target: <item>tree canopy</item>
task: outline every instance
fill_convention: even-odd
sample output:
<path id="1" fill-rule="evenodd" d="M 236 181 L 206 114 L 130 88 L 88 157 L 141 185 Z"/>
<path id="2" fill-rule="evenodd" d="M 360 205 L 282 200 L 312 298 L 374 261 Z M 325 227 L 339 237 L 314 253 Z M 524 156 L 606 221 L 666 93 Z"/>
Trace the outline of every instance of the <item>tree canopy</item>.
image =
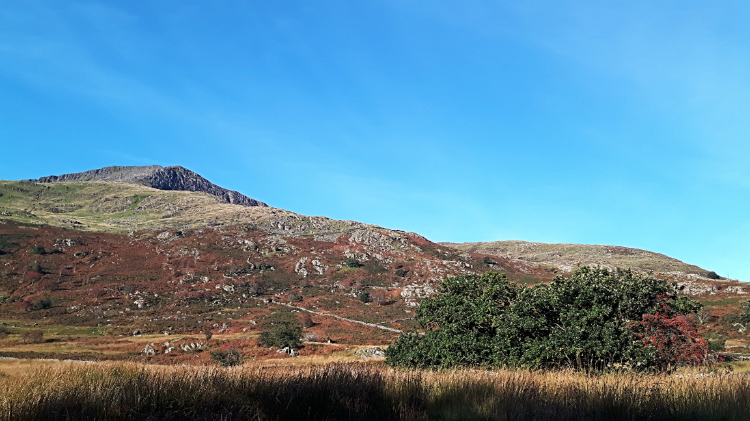
<path id="1" fill-rule="evenodd" d="M 423 301 L 416 313 L 416 319 L 425 334 L 404 334 L 386 350 L 387 361 L 390 365 L 416 367 L 494 366 L 542 368 L 571 367 L 582 369 L 603 369 L 619 367 L 630 367 L 636 369 L 664 369 L 678 365 L 701 364 L 707 352 L 706 344 L 680 315 L 698 311 L 700 304 L 685 297 L 678 297 L 676 285 L 651 277 L 638 275 L 630 271 L 610 271 L 599 268 L 581 267 L 568 277 L 559 276 L 550 283 L 529 287 L 513 284 L 502 274 L 490 272 L 480 275 L 470 275 L 446 279 L 439 287 L 437 294 Z"/>

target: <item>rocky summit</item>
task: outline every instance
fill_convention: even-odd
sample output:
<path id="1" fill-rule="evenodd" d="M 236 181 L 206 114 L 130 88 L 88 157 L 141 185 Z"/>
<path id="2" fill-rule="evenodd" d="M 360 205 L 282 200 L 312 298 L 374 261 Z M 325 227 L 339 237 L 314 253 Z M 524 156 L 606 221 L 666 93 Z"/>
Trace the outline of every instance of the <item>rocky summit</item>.
<path id="1" fill-rule="evenodd" d="M 43 177 L 30 181 L 40 183 L 66 182 L 77 181 L 97 181 L 139 184 L 161 190 L 169 190 L 199 192 L 210 194 L 227 203 L 245 206 L 268 206 L 267 204 L 248 197 L 240 193 L 217 186 L 198 174 L 181 166 L 173 166 L 163 167 L 159 165 L 149 166 L 111 166 L 83 172 Z"/>

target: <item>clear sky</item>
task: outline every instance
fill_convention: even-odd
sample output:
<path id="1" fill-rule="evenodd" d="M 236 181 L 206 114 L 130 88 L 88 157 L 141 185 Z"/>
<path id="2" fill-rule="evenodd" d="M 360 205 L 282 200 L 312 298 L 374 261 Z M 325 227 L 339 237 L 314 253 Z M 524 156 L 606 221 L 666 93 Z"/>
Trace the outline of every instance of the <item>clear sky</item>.
<path id="1" fill-rule="evenodd" d="M 637 1 L 298 1 L 162 1 L 4 1 L 0 6 L 0 179 L 33 178 L 115 165 L 182 165 L 223 186 L 293 212 L 355 220 L 419 233 L 434 241 L 485 241 L 515 239 L 532 241 L 622 245 L 660 252 L 734 278 L 750 281 L 750 138 L 750 2 Z"/>

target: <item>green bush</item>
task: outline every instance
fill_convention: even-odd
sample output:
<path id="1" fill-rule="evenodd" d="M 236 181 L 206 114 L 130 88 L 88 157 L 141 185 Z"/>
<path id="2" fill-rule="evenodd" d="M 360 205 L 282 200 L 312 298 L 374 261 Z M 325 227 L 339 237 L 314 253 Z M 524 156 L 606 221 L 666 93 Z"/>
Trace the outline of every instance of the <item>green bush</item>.
<path id="1" fill-rule="evenodd" d="M 710 331 L 706 334 L 706 338 L 708 345 L 709 350 L 715 352 L 719 352 L 725 350 L 726 341 L 729 337 L 713 331 Z"/>
<path id="2" fill-rule="evenodd" d="M 32 254 L 41 255 L 43 255 L 47 253 L 45 247 L 44 247 L 40 245 L 36 245 L 31 251 Z"/>
<path id="3" fill-rule="evenodd" d="M 52 302 L 50 298 L 46 297 L 47 298 L 43 298 L 38 301 L 34 303 L 33 308 L 36 310 L 47 309 L 51 308 L 52 304 Z"/>
<path id="4" fill-rule="evenodd" d="M 709 279 L 717 280 L 722 278 L 715 272 L 713 271 L 709 271 L 705 273 L 705 277 Z"/>
<path id="5" fill-rule="evenodd" d="M 371 301 L 369 292 L 363 292 L 358 295 L 359 300 L 363 303 L 368 303 Z"/>
<path id="6" fill-rule="evenodd" d="M 414 316 L 420 327 L 426 330 L 425 335 L 404 334 L 386 350 L 387 361 L 390 365 L 413 367 L 500 366 L 541 368 L 571 367 L 586 370 L 625 366 L 642 369 L 667 365 L 673 361 L 701 361 L 707 351 L 705 343 L 686 325 L 679 323 L 675 317 L 699 309 L 701 304 L 684 297 L 677 297 L 675 285 L 653 278 L 639 276 L 629 271 L 610 272 L 605 269 L 581 267 L 569 277 L 558 277 L 548 285 L 542 284 L 528 288 L 510 283 L 503 274 L 489 273 L 449 278 L 441 283 L 438 294 L 422 302 Z M 664 348 L 676 350 L 670 354 Z M 703 357 L 694 355 L 703 352 Z"/>
<path id="7" fill-rule="evenodd" d="M 232 348 L 226 351 L 212 351 L 211 354 L 213 360 L 217 361 L 220 365 L 225 367 L 241 365 L 243 362 L 243 356 L 236 348 Z"/>
<path id="8" fill-rule="evenodd" d="M 358 268 L 362 266 L 362 265 L 359 260 L 353 257 L 346 259 L 345 265 L 350 268 Z"/>
<path id="9" fill-rule="evenodd" d="M 259 337 L 259 343 L 263 346 L 270 347 L 275 346 L 280 348 L 287 347 L 293 348 L 298 347 L 302 338 L 302 327 L 300 321 L 292 313 L 278 313 L 267 320 L 263 325 L 263 330 Z"/>

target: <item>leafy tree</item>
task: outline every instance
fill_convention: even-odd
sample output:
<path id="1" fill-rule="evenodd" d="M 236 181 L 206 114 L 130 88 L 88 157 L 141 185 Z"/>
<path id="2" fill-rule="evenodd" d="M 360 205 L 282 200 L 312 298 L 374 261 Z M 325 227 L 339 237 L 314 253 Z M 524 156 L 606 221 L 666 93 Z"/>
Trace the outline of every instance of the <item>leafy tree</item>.
<path id="1" fill-rule="evenodd" d="M 289 347 L 291 348 L 298 347 L 302 338 L 302 327 L 300 322 L 295 316 L 290 313 L 278 313 L 268 319 L 264 324 L 264 328 L 259 337 L 259 341 L 262 346 L 271 347 L 271 346 L 282 347 Z"/>
<path id="2" fill-rule="evenodd" d="M 479 366 L 506 366 L 539 368 L 570 367 L 588 370 L 626 365 L 636 368 L 663 368 L 672 365 L 695 363 L 704 358 L 706 345 L 678 316 L 701 308 L 696 302 L 676 295 L 675 285 L 654 278 L 639 276 L 631 272 L 581 267 L 569 277 L 558 277 L 548 285 L 525 287 L 509 283 L 503 274 L 489 273 L 447 279 L 440 285 L 438 294 L 424 301 L 416 313 L 417 322 L 426 330 L 424 337 L 414 334 L 404 335 L 386 351 L 387 361 L 391 365 L 428 367 Z M 663 352 L 658 348 L 666 343 L 682 344 L 677 356 Z M 685 356 L 703 352 L 701 357 L 694 358 Z"/>
<path id="3" fill-rule="evenodd" d="M 43 255 L 47 253 L 45 247 L 44 247 L 40 245 L 36 245 L 31 251 L 32 254 L 41 255 Z"/>
<path id="4" fill-rule="evenodd" d="M 370 293 L 368 292 L 363 292 L 358 295 L 359 300 L 363 303 L 369 303 L 371 300 Z"/>
<path id="5" fill-rule="evenodd" d="M 426 329 L 426 335 L 420 336 L 415 333 L 403 335 L 385 351 L 388 364 L 400 366 L 425 367 L 478 366 L 491 365 L 495 356 L 504 346 L 504 342 L 497 334 L 495 322 L 503 317 L 519 291 L 519 287 L 509 282 L 503 274 L 489 272 L 482 275 L 472 275 L 449 278 L 443 281 L 438 288 L 438 294 L 422 302 L 416 313 L 415 318 L 421 328 Z"/>

